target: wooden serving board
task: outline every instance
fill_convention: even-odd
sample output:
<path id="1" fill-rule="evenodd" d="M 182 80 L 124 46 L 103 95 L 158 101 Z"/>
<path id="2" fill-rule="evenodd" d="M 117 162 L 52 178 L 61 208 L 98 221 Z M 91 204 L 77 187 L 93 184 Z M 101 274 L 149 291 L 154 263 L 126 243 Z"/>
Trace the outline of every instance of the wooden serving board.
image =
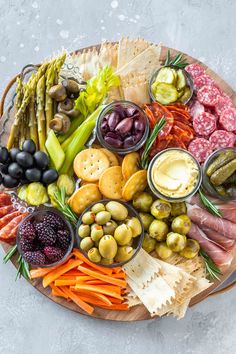
<path id="1" fill-rule="evenodd" d="M 94 313 L 90 316 L 97 318 L 106 320 L 123 321 L 136 321 L 153 319 L 149 313 L 143 305 L 138 305 L 133 307 L 128 311 L 115 311 L 107 310 L 99 308 L 95 308 Z M 39 292 L 46 296 L 54 302 L 66 308 L 76 312 L 83 315 L 87 315 L 86 313 L 73 303 L 69 302 L 64 299 L 57 297 L 53 297 L 50 295 L 51 289 L 49 288 L 43 288 L 41 279 L 30 282 L 32 286 L 36 288 Z M 224 273 L 220 281 L 216 282 L 209 288 L 198 295 L 191 300 L 190 307 L 202 301 L 208 297 L 219 285 L 226 281 L 229 276 L 236 270 L 236 249 L 234 253 L 234 258 L 232 263 L 230 267 Z M 220 88 L 230 96 L 236 107 L 236 92 L 221 78 L 214 72 L 204 64 L 186 54 L 184 55 L 189 63 L 197 62 L 206 68 L 206 72 L 212 77 L 214 78 Z M 174 49 L 162 46 L 161 55 L 161 59 L 164 61 L 168 52 L 166 51 L 170 50 L 172 56 L 176 55 L 178 51 Z M 5 252 L 9 251 L 10 246 L 6 244 L 2 243 L 2 246 Z M 14 114 L 13 109 L 11 112 L 10 123 L 14 120 Z M 13 266 L 17 266 L 16 260 L 17 256 L 12 259 Z M 2 143 L 6 142 L 8 133 L 6 132 L 4 139 Z M 4 119 L 4 115 L 0 122 L 0 130 Z M 100 45 L 94 46 L 99 50 Z M 83 49 L 75 51 L 80 53 Z M 11 124 L 7 124 L 8 128 L 6 129 L 8 130 Z M 87 47 L 86 49 L 90 49 L 93 47 Z"/>

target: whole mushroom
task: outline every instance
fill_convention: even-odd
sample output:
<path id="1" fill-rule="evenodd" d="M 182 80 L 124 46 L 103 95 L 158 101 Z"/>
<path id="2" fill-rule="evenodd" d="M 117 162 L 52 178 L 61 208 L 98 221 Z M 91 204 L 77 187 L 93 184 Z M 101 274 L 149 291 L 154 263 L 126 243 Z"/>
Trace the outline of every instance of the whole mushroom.
<path id="1" fill-rule="evenodd" d="M 67 96 L 65 87 L 61 84 L 57 84 L 57 85 L 52 86 L 49 91 L 49 96 L 53 99 L 59 102 L 65 100 Z"/>
<path id="2" fill-rule="evenodd" d="M 59 113 L 61 113 L 65 114 L 70 117 L 77 117 L 79 113 L 79 111 L 78 110 L 74 108 L 74 101 L 68 97 L 61 102 L 60 101 L 57 108 Z"/>
<path id="3" fill-rule="evenodd" d="M 64 134 L 68 132 L 71 123 L 69 118 L 66 114 L 62 113 L 57 113 L 53 116 L 55 117 L 50 121 L 49 127 L 57 133 L 62 134 Z"/>

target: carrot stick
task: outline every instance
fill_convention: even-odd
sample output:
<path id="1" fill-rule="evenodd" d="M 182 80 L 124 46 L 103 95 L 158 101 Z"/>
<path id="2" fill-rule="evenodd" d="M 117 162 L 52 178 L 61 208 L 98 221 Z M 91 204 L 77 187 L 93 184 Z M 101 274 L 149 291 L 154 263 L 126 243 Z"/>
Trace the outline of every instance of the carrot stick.
<path id="1" fill-rule="evenodd" d="M 126 276 L 124 272 L 119 272 L 121 273 L 113 274 L 112 273 L 112 277 L 115 278 L 121 279 L 125 279 Z"/>
<path id="2" fill-rule="evenodd" d="M 45 268 L 41 268 L 31 269 L 30 271 L 31 279 L 34 279 L 43 277 L 47 274 L 53 270 L 58 268 L 60 267 L 68 261 L 72 256 L 72 254 L 68 256 L 68 257 L 64 262 L 59 265 L 53 266 L 55 267 Z"/>
<path id="3" fill-rule="evenodd" d="M 54 281 L 60 276 L 70 270 L 80 265 L 82 261 L 78 260 L 70 260 L 65 264 L 64 264 L 56 269 L 47 274 L 43 279 L 43 287 L 45 288 L 51 283 Z"/>
<path id="4" fill-rule="evenodd" d="M 58 296 L 63 297 L 67 299 L 68 297 L 62 290 L 53 284 L 51 282 L 50 286 L 52 290 L 52 295 L 54 296 Z"/>
<path id="5" fill-rule="evenodd" d="M 94 279 L 90 276 L 88 275 L 84 275 L 82 276 L 76 277 L 76 282 L 82 281 L 86 281 Z"/>
<path id="6" fill-rule="evenodd" d="M 105 295 L 98 293 L 91 293 L 87 292 L 89 293 L 84 292 L 77 296 L 82 297 L 85 299 L 90 299 L 88 298 L 95 300 L 93 301 L 97 301 L 102 302 L 103 305 L 107 305 L 108 306 L 112 305 L 112 303 Z M 87 301 L 85 300 L 84 300 L 85 302 Z M 78 295 L 78 292 L 77 293 Z"/>
<path id="7" fill-rule="evenodd" d="M 57 279 L 59 280 L 55 280 L 55 283 L 54 281 L 55 286 L 67 286 L 74 285 L 76 284 L 76 280 L 74 279 L 67 280 L 63 280 Z"/>
<path id="8" fill-rule="evenodd" d="M 114 274 L 118 274 L 119 272 L 123 271 L 121 267 L 115 267 L 117 268 L 113 268 L 112 271 Z"/>
<path id="9" fill-rule="evenodd" d="M 103 286 L 88 285 L 84 284 L 86 285 L 75 285 L 75 290 L 79 292 L 87 291 L 90 292 L 95 292 L 110 296 L 118 299 L 123 300 L 123 297 L 115 292 L 109 289 L 104 289 Z"/>
<path id="10" fill-rule="evenodd" d="M 106 309 L 112 310 L 125 311 L 129 310 L 128 304 L 124 304 L 126 303 L 122 304 L 114 304 L 110 306 L 104 305 L 100 305 L 99 307 Z"/>
<path id="11" fill-rule="evenodd" d="M 122 300 L 118 299 L 108 296 L 106 296 L 108 300 L 109 299 L 110 300 L 112 304 L 121 304 L 122 302 Z"/>
<path id="12" fill-rule="evenodd" d="M 90 270 L 82 266 L 79 266 L 78 268 L 80 271 L 93 277 L 96 279 L 98 279 L 106 282 L 112 284 L 122 287 L 126 287 L 127 284 L 126 281 L 120 279 L 112 278 L 112 276 L 102 275 L 104 274 L 99 274 L 98 272 Z"/>
<path id="13" fill-rule="evenodd" d="M 95 285 L 104 285 L 106 284 L 102 281 L 98 280 L 90 280 L 86 281 L 86 284 Z"/>
<path id="14" fill-rule="evenodd" d="M 89 314 L 92 314 L 94 310 L 94 308 L 82 300 L 80 298 L 77 294 L 74 293 L 69 289 L 65 287 L 64 290 L 64 291 L 69 298 L 82 309 Z"/>
<path id="15" fill-rule="evenodd" d="M 111 268 L 107 268 L 96 265 L 88 260 L 78 249 L 73 249 L 73 254 L 82 261 L 88 265 L 92 267 L 92 268 L 97 270 L 100 271 L 105 274 L 110 275 L 112 274 L 112 270 Z"/>

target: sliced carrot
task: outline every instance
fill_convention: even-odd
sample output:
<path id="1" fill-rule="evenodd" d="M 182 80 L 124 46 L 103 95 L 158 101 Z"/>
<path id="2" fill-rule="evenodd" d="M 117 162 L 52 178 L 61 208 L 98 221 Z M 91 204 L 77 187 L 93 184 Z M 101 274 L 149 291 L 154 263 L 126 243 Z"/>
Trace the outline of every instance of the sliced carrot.
<path id="1" fill-rule="evenodd" d="M 76 279 L 63 280 L 57 279 L 59 280 L 55 280 L 54 284 L 56 285 L 54 286 L 68 286 L 75 285 L 76 283 Z"/>
<path id="2" fill-rule="evenodd" d="M 79 296 L 84 298 L 85 303 L 86 302 L 86 298 L 88 299 L 92 299 L 92 300 L 101 302 L 103 305 L 107 305 L 108 306 L 112 305 L 112 303 L 105 295 L 98 293 L 88 293 L 84 292 L 79 295 Z M 77 294 L 79 293 L 77 292 L 76 292 Z"/>
<path id="3" fill-rule="evenodd" d="M 93 279 L 91 276 L 87 275 L 84 275 L 76 277 L 76 281 L 78 282 L 81 281 L 87 281 Z"/>
<path id="4" fill-rule="evenodd" d="M 99 266 L 91 262 L 77 249 L 73 249 L 73 254 L 79 259 L 88 265 L 92 267 L 92 268 L 97 270 L 100 271 L 105 274 L 110 275 L 112 274 L 112 270 L 111 268 L 107 268 Z"/>
<path id="5" fill-rule="evenodd" d="M 65 294 L 68 295 L 69 298 L 82 309 L 89 314 L 92 314 L 94 312 L 94 308 L 91 306 L 87 304 L 87 303 L 80 299 L 80 297 L 69 289 L 65 287 L 64 290 Z"/>
<path id="6" fill-rule="evenodd" d="M 68 257 L 64 262 L 59 265 L 53 267 L 47 268 L 38 268 L 30 270 L 31 279 L 34 279 L 43 277 L 47 274 L 53 270 L 58 268 L 60 267 L 68 261 L 72 256 L 72 254 L 68 256 Z"/>
<path id="7" fill-rule="evenodd" d="M 111 290 L 106 289 L 102 286 L 90 285 L 86 285 L 86 284 L 84 285 L 75 285 L 75 290 L 79 292 L 88 291 L 99 293 L 113 297 L 119 299 L 123 300 L 123 297 L 115 292 L 114 292 Z"/>
<path id="8" fill-rule="evenodd" d="M 110 306 L 104 305 L 100 305 L 99 307 L 110 310 L 125 311 L 129 310 L 129 308 L 128 304 L 123 303 L 121 304 L 114 304 Z"/>
<path id="9" fill-rule="evenodd" d="M 53 270 L 45 276 L 44 275 L 43 282 L 43 287 L 45 288 L 51 283 L 57 279 L 57 278 L 65 273 L 70 270 L 74 268 L 79 266 L 82 262 L 80 260 L 76 260 L 72 259 L 66 263 L 54 270 Z"/>
<path id="10" fill-rule="evenodd" d="M 122 300 L 118 299 L 108 296 L 106 296 L 107 298 L 108 299 L 112 302 L 110 303 L 117 304 L 121 304 L 122 302 Z"/>
<path id="11" fill-rule="evenodd" d="M 96 280 L 89 280 L 85 282 L 87 283 L 85 284 L 96 285 L 105 285 L 104 281 Z"/>
<path id="12" fill-rule="evenodd" d="M 50 286 L 52 290 L 52 295 L 55 296 L 59 296 L 67 299 L 69 297 L 61 290 L 62 289 L 58 287 L 51 283 Z"/>
<path id="13" fill-rule="evenodd" d="M 122 271 L 123 271 L 121 267 L 115 267 L 117 268 L 113 268 L 112 271 L 114 274 L 117 274 L 121 272 Z"/>
<path id="14" fill-rule="evenodd" d="M 119 272 L 121 273 L 113 274 L 112 273 L 112 277 L 115 278 L 121 279 L 125 279 L 126 276 L 124 272 Z"/>
<path id="15" fill-rule="evenodd" d="M 112 284 L 125 288 L 127 284 L 126 281 L 120 279 L 114 278 L 111 277 L 113 276 L 109 276 L 101 274 L 95 271 L 90 270 L 82 266 L 79 266 L 78 268 L 80 271 L 93 277 L 96 279 L 98 279 L 106 282 Z"/>

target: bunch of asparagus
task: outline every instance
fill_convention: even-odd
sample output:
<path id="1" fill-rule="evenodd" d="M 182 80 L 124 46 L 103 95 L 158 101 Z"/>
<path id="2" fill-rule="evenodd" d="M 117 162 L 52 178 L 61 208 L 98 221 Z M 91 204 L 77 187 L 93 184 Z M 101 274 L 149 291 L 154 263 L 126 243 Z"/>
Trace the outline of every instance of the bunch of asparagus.
<path id="1" fill-rule="evenodd" d="M 54 114 L 54 103 L 48 93 L 52 86 L 58 83 L 59 72 L 66 58 L 65 52 L 64 54 L 55 59 L 50 62 L 46 62 L 39 67 L 38 71 L 32 74 L 27 83 L 24 84 L 20 75 L 17 79 L 16 96 L 16 108 L 17 110 L 14 122 L 12 126 L 7 144 L 7 148 L 9 149 L 13 147 L 20 147 L 25 139 L 29 138 L 34 141 L 38 149 L 45 151 L 45 143 L 47 134 L 49 130 L 49 124 Z"/>

